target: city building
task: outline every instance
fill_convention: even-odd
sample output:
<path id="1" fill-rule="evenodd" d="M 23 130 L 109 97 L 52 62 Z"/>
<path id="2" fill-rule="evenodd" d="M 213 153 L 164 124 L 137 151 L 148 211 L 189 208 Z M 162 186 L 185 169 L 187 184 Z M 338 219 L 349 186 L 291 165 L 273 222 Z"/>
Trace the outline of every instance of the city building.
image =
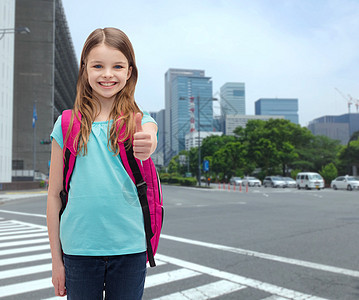
<path id="1" fill-rule="evenodd" d="M 190 132 L 185 135 L 185 150 L 190 150 L 191 148 L 198 147 L 199 143 L 202 144 L 203 139 L 207 138 L 207 137 L 215 135 L 218 136 L 222 136 L 223 134 L 223 132 L 206 132 L 202 131 L 198 132 L 194 131 L 196 132 Z"/>
<path id="2" fill-rule="evenodd" d="M 238 82 L 226 82 L 220 89 L 220 100 L 221 114 L 222 116 L 231 115 L 246 115 L 245 104 L 245 84 Z"/>
<path id="3" fill-rule="evenodd" d="M 13 43 L 8 33 L 0 42 L 0 48 L 6 47 L 6 52 L 1 51 L 1 62 L 6 61 L 8 66 L 1 65 L 1 82 L 7 84 L 0 86 L 7 100 L 1 99 L 2 104 L 6 102 L 7 121 L 1 117 L 1 122 L 11 122 L 11 133 L 6 127 L 6 135 L 12 136 L 12 149 L 10 159 L 7 150 L 0 148 L 0 157 L 5 151 L 6 155 L 5 167 L 11 164 L 12 173 L 9 167 L 3 170 L 3 162 L 1 162 L 1 168 L 0 182 L 7 182 L 11 180 L 23 180 L 35 178 L 40 174 L 48 175 L 50 155 L 50 135 L 54 123 L 63 110 L 72 107 L 76 93 L 76 85 L 78 73 L 78 64 L 66 20 L 61 0 L 21 0 L 0 2 L 0 8 L 3 16 L 7 16 L 6 26 L 10 26 L 14 28 L 26 27 L 30 30 L 28 34 L 16 34 L 12 35 Z M 8 136 L 5 145 L 11 144 Z M 14 79 L 8 80 L 11 76 Z M 3 46 L 4 41 L 7 46 Z"/>
<path id="4" fill-rule="evenodd" d="M 228 135 L 234 135 L 234 131 L 237 127 L 241 127 L 245 128 L 248 121 L 253 120 L 260 120 L 267 121 L 270 119 L 284 119 L 284 116 L 278 116 L 272 115 L 274 116 L 268 115 L 227 115 L 225 118 L 225 134 Z"/>
<path id="5" fill-rule="evenodd" d="M 345 114 L 336 116 L 331 115 L 323 116 L 319 118 L 313 120 L 309 123 L 308 128 L 314 135 L 323 135 L 328 137 L 332 139 L 339 140 L 343 144 L 347 144 L 350 138 L 354 132 L 359 131 L 359 113 L 349 113 Z"/>
<path id="6" fill-rule="evenodd" d="M 150 115 L 154 118 L 157 123 L 158 127 L 157 140 L 157 147 L 155 151 L 152 155 L 151 157 L 153 161 L 156 166 L 163 166 L 164 164 L 164 158 L 163 153 L 164 155 L 165 139 L 164 129 L 165 127 L 165 110 L 163 109 L 158 112 L 151 112 Z"/>
<path id="7" fill-rule="evenodd" d="M 195 108 L 200 102 L 200 109 L 201 129 L 205 131 L 212 131 L 213 108 L 212 103 L 212 83 L 209 77 L 205 77 L 205 73 L 203 70 L 185 69 L 174 69 L 170 68 L 165 74 L 165 123 L 164 130 L 165 140 L 163 150 L 164 164 L 167 165 L 172 157 L 177 154 L 180 150 L 185 149 L 185 134 L 190 131 L 190 98 L 195 97 Z M 207 102 L 211 99 L 210 104 Z M 195 110 L 195 114 L 199 111 Z"/>
<path id="8" fill-rule="evenodd" d="M 298 99 L 292 98 L 293 99 L 285 98 L 259 98 L 255 103 L 255 115 L 259 115 L 284 116 L 284 118 L 296 124 L 299 124 L 298 109 Z"/>
<path id="9" fill-rule="evenodd" d="M 13 99 L 13 89 L 14 71 L 13 67 L 14 63 L 14 32 L 6 34 L 2 29 L 9 28 L 15 28 L 15 0 L 3 0 L 0 4 L 0 13 L 1 17 L 0 28 L 0 89 L 0 182 L 11 182 L 11 178 L 12 146 Z"/>
<path id="10" fill-rule="evenodd" d="M 171 130 L 172 132 L 171 139 L 172 153 L 175 155 L 185 148 L 185 135 L 192 130 L 201 131 L 213 131 L 213 111 L 212 82 L 210 77 L 177 76 L 172 82 Z M 193 109 L 191 115 L 191 104 Z"/>

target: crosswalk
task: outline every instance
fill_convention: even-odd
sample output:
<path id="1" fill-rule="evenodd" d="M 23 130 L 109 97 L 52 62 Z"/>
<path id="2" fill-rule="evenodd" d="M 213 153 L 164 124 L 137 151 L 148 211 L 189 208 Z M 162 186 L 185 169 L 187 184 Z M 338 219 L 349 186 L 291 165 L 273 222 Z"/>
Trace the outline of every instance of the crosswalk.
<path id="1" fill-rule="evenodd" d="M 219 297 L 233 299 L 241 299 L 241 292 L 250 289 L 261 291 L 264 296 L 259 300 L 282 300 L 295 299 L 326 300 L 315 296 L 305 294 L 230 273 L 159 254 L 155 257 L 158 267 L 149 270 L 145 285 L 144 300 L 174 300 L 191 299 L 195 300 L 208 299 Z M 50 300 L 67 298 L 54 297 L 51 279 L 51 258 L 46 227 L 16 220 L 0 219 L 0 298 L 12 300 L 19 299 Z M 164 288 L 167 284 L 171 288 Z M 163 292 L 160 296 L 158 291 Z"/>

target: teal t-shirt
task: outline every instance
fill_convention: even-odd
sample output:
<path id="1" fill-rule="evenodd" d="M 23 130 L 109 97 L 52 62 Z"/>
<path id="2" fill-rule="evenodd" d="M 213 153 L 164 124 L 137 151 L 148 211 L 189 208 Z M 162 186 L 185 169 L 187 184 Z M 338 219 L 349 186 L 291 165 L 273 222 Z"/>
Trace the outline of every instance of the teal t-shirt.
<path id="1" fill-rule="evenodd" d="M 114 156 L 107 146 L 107 132 L 109 122 L 93 122 L 88 144 L 88 152 L 86 156 L 80 155 L 76 158 L 76 162 L 71 181 L 68 202 L 60 222 L 60 239 L 64 253 L 70 255 L 105 256 L 138 253 L 146 251 L 146 245 L 142 210 L 139 202 L 136 188 L 123 166 L 119 156 Z M 55 124 L 51 135 L 63 149 L 63 137 L 61 127 L 61 115 Z M 145 112 L 141 123 L 156 122 Z"/>

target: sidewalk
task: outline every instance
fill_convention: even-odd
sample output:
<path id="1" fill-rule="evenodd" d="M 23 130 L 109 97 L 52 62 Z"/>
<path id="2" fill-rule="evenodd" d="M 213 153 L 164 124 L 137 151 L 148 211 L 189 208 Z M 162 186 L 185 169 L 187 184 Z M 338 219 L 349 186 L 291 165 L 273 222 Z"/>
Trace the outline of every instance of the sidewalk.
<path id="1" fill-rule="evenodd" d="M 18 199 L 30 198 L 35 197 L 47 195 L 47 190 L 46 188 L 42 188 L 40 189 L 23 190 L 15 191 L 17 190 L 9 191 L 0 191 L 0 204 L 4 202 L 5 202 Z"/>

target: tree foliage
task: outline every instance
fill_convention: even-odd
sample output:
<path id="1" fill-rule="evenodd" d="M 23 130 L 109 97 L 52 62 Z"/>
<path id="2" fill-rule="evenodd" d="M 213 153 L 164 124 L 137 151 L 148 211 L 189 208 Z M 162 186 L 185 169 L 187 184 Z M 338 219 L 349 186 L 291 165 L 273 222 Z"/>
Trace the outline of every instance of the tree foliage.
<path id="1" fill-rule="evenodd" d="M 353 165 L 359 166 L 359 132 L 353 135 L 347 146 L 343 146 L 337 141 L 324 136 L 314 136 L 308 129 L 284 119 L 270 119 L 269 121 L 255 120 L 249 121 L 245 128 L 239 127 L 234 130 L 234 136 L 210 136 L 202 141 L 201 150 L 201 161 L 208 160 L 210 164 L 210 172 L 206 175 L 221 180 L 228 180 L 232 176 L 243 176 L 255 173 L 260 177 L 279 174 L 289 176 L 300 171 L 308 171 L 323 172 L 329 179 L 335 174 L 334 170 L 341 171 Z M 200 165 L 198 160 L 199 148 L 192 148 L 191 150 L 180 152 L 189 158 L 189 163 L 185 166 L 181 165 L 177 155 L 172 159 L 169 166 L 170 171 L 183 174 L 189 170 L 194 176 L 198 176 Z"/>

